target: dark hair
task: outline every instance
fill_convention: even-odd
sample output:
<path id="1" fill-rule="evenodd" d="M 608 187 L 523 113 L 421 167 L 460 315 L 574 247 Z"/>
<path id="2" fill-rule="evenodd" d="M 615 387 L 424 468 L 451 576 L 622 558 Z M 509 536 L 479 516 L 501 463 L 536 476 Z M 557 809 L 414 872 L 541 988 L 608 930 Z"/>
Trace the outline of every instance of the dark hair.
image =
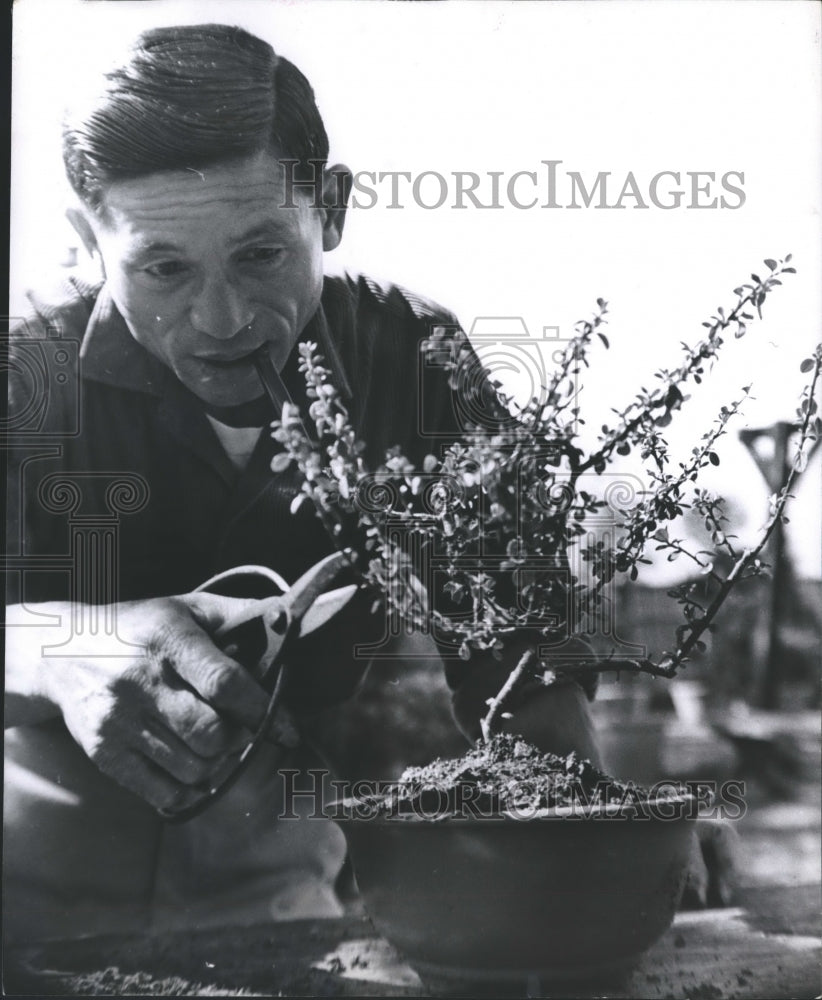
<path id="1" fill-rule="evenodd" d="M 238 27 L 216 24 L 154 28 L 139 35 L 125 63 L 105 74 L 103 87 L 89 106 L 66 114 L 63 132 L 63 158 L 69 183 L 83 202 L 99 209 L 106 183 L 184 167 L 197 168 L 247 157 L 268 150 L 281 157 L 299 161 L 292 174 L 296 179 L 313 181 L 328 157 L 328 141 L 312 88 L 298 68 L 276 54 L 269 44 Z"/>

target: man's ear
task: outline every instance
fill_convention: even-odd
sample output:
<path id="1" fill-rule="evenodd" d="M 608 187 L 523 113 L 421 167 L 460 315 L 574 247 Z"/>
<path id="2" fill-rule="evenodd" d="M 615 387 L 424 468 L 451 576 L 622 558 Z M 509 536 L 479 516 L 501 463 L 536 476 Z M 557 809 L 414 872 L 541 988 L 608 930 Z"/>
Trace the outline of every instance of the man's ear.
<path id="1" fill-rule="evenodd" d="M 323 199 L 325 218 L 323 225 L 323 250 L 328 251 L 335 249 L 341 241 L 345 220 L 347 205 L 353 182 L 353 175 L 349 168 L 342 164 L 335 164 L 329 168 L 325 169 L 323 175 Z"/>
<path id="2" fill-rule="evenodd" d="M 99 250 L 95 234 L 86 213 L 81 207 L 75 206 L 69 206 L 66 211 L 66 217 L 79 236 L 82 242 L 90 256 L 94 257 Z"/>

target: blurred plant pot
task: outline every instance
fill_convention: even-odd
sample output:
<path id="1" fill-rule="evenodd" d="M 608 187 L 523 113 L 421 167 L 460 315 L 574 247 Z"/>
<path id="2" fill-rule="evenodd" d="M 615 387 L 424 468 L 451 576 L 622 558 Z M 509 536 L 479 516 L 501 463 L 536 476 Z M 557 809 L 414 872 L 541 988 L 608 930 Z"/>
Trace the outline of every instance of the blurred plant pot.
<path id="1" fill-rule="evenodd" d="M 685 797 L 647 805 L 640 813 L 634 806 L 589 808 L 587 817 L 573 808 L 549 809 L 525 819 L 509 816 L 455 817 L 431 820 L 421 816 L 358 818 L 355 810 L 333 816 L 345 834 L 358 883 L 367 910 L 379 932 L 407 957 L 432 989 L 445 982 L 470 984 L 521 983 L 536 976 L 544 980 L 577 978 L 629 966 L 670 927 L 685 883 L 692 833 L 693 801 Z"/>

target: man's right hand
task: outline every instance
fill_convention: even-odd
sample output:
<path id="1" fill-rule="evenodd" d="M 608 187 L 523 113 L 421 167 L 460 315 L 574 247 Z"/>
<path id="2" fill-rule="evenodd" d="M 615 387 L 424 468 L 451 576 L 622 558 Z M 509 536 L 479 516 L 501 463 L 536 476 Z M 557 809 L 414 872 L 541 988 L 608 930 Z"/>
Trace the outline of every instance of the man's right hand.
<path id="1" fill-rule="evenodd" d="M 64 650 L 55 647 L 69 626 L 73 607 L 67 603 L 8 609 L 7 686 L 7 727 L 61 714 L 74 739 L 103 772 L 157 808 L 178 809 L 192 802 L 233 768 L 236 758 L 262 720 L 269 697 L 248 671 L 216 646 L 210 637 L 248 601 L 199 592 L 181 596 L 123 603 L 112 606 L 117 636 L 85 636 L 82 648 L 76 635 Z M 44 615 L 60 615 L 62 628 L 31 625 Z"/>

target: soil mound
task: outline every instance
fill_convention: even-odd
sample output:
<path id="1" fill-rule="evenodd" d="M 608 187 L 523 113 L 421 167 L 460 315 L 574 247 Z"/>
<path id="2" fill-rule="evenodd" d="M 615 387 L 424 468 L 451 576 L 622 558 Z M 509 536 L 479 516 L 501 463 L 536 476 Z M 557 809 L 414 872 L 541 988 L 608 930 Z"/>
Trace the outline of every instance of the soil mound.
<path id="1" fill-rule="evenodd" d="M 589 807 L 636 804 L 649 801 L 649 792 L 644 787 L 612 777 L 575 752 L 563 757 L 544 752 L 517 736 L 497 734 L 487 743 L 481 743 L 456 759 L 438 759 L 423 767 L 406 768 L 398 782 L 391 784 L 383 795 L 370 797 L 366 802 L 376 815 L 436 818 L 458 815 L 491 815 L 511 812 L 521 815 L 560 807 L 579 806 Z"/>

